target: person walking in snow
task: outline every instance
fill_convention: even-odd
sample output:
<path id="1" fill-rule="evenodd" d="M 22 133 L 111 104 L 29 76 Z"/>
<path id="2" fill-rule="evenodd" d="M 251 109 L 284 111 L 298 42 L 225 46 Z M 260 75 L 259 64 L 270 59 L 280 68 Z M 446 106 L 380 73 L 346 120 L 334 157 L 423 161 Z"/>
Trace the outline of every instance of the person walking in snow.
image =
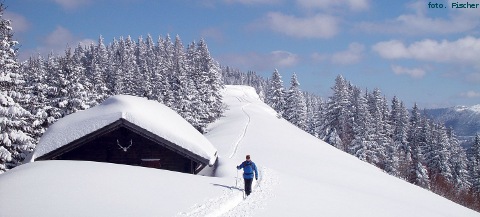
<path id="1" fill-rule="evenodd" d="M 251 188 L 254 176 L 257 181 L 258 179 L 258 171 L 256 166 L 254 162 L 251 161 L 250 156 L 251 155 L 246 155 L 246 160 L 243 162 L 238 166 L 237 165 L 237 170 L 243 169 L 244 172 L 243 175 L 245 185 L 244 189 L 247 196 L 251 193 Z"/>

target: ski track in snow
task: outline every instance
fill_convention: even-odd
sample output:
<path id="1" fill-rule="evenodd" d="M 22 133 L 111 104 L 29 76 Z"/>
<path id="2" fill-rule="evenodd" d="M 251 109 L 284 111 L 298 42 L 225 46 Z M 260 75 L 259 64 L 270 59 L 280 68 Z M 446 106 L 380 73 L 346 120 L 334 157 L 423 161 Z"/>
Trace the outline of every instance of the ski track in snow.
<path id="1" fill-rule="evenodd" d="M 236 97 L 239 101 L 240 102 L 247 102 L 247 104 L 243 105 L 241 108 L 243 112 L 247 117 L 247 123 L 246 123 L 242 133 L 236 142 L 233 147 L 233 150 L 230 156 L 229 155 L 230 160 L 236 153 L 238 149 L 240 143 L 244 137 L 247 131 L 251 119 L 250 115 L 246 112 L 244 108 L 252 103 L 246 99 L 242 97 L 243 98 Z"/>
<path id="2" fill-rule="evenodd" d="M 231 186 L 217 185 L 226 188 L 221 196 L 214 198 L 207 199 L 201 204 L 195 204 L 189 212 L 182 212 L 177 214 L 177 217 L 183 216 L 192 217 L 198 217 L 203 216 L 214 217 L 225 216 L 223 217 L 246 216 L 252 216 L 254 212 L 265 207 L 268 200 L 272 197 L 274 197 L 273 188 L 278 182 L 278 177 L 275 172 L 263 166 L 259 171 L 261 175 L 259 181 L 253 183 L 252 193 L 244 199 L 243 188 L 239 188 L 244 185 L 243 181 L 238 182 L 238 186 Z"/>
<path id="3" fill-rule="evenodd" d="M 244 186 L 243 178 L 238 176 L 235 180 L 237 186 L 227 186 L 213 183 L 211 184 L 226 188 L 221 196 L 214 198 L 207 199 L 201 204 L 195 204 L 189 212 L 181 212 L 176 215 L 179 216 L 197 217 L 202 216 L 212 217 L 227 216 L 251 216 L 255 210 L 261 209 L 265 207 L 267 199 L 273 197 L 272 187 L 278 183 L 278 177 L 275 172 L 265 167 L 259 169 L 260 176 L 259 180 L 252 183 L 252 192 L 249 196 L 245 198 L 243 186 Z M 232 154 L 228 157 L 231 159 L 236 154 L 241 142 L 245 136 L 251 119 L 250 115 L 245 111 L 245 107 L 252 103 L 244 97 L 236 97 L 239 102 L 247 102 L 241 108 L 247 119 L 245 126 L 241 134 L 233 146 Z"/>

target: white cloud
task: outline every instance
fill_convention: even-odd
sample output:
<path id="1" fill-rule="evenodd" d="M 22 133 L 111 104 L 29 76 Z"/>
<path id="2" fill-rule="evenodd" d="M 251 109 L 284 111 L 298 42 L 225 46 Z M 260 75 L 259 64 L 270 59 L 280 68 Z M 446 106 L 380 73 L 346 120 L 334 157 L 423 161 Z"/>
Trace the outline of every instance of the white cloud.
<path id="1" fill-rule="evenodd" d="M 65 46 L 70 43 L 74 41 L 74 37 L 72 33 L 67 29 L 61 26 L 57 26 L 57 28 L 47 36 L 44 40 L 44 44 L 50 47 Z"/>
<path id="2" fill-rule="evenodd" d="M 330 38 L 334 36 L 339 32 L 338 27 L 338 21 L 334 16 L 318 14 L 314 16 L 300 18 L 295 16 L 290 15 L 286 15 L 278 12 L 271 12 L 266 15 L 265 21 L 265 25 L 272 30 L 278 32 L 282 33 L 289 36 L 300 38 Z"/>
<path id="3" fill-rule="evenodd" d="M 382 57 L 388 59 L 411 59 L 436 62 L 445 63 L 457 63 L 470 64 L 474 66 L 480 66 L 480 62 L 478 58 L 480 57 L 480 38 L 479 38 L 469 36 L 462 38 L 455 41 L 451 41 L 445 40 L 439 41 L 427 39 L 413 43 L 409 45 L 405 45 L 402 41 L 394 40 L 376 43 L 372 48 L 375 51 Z"/>
<path id="4" fill-rule="evenodd" d="M 299 61 L 299 57 L 295 54 L 285 51 L 272 51 L 269 55 L 269 57 L 267 57 L 272 63 L 281 67 L 288 67 L 296 65 Z"/>
<path id="5" fill-rule="evenodd" d="M 297 3 L 302 7 L 308 9 L 315 9 L 315 8 L 327 10 L 331 9 L 342 8 L 348 7 L 350 10 L 355 11 L 360 11 L 367 10 L 369 7 L 369 1 L 367 0 L 334 0 L 336 1 L 328 0 L 297 0 Z"/>
<path id="6" fill-rule="evenodd" d="M 11 20 L 12 26 L 14 32 L 24 32 L 28 30 L 30 26 L 30 24 L 25 17 L 19 14 L 7 11 L 3 13 L 5 14 L 4 15 L 5 19 Z"/>
<path id="7" fill-rule="evenodd" d="M 445 8 L 441 9 L 437 8 L 433 9 L 428 7 L 428 1 L 416 1 L 405 6 L 414 12 L 402 14 L 392 19 L 379 22 L 361 22 L 356 24 L 356 28 L 367 32 L 380 33 L 410 35 L 429 35 L 444 34 L 467 33 L 473 33 L 470 31 L 475 31 L 480 25 L 480 13 L 475 9 L 459 9 L 451 8 L 451 3 L 456 1 L 450 1 L 444 5 Z M 429 16 L 428 13 L 433 13 L 434 10 L 438 11 L 442 10 L 448 16 L 437 17 Z M 480 3 L 478 0 L 471 0 L 470 3 L 477 1 Z"/>
<path id="8" fill-rule="evenodd" d="M 200 34 L 201 34 L 201 37 L 206 38 L 210 38 L 220 42 L 224 41 L 224 34 L 219 28 L 211 27 L 212 28 L 207 28 L 202 30 Z"/>
<path id="9" fill-rule="evenodd" d="M 316 62 L 322 62 L 330 58 L 329 57 L 328 55 L 315 52 L 311 55 L 311 59 Z"/>
<path id="10" fill-rule="evenodd" d="M 351 64 L 358 63 L 361 59 L 362 58 L 365 47 L 363 44 L 357 43 L 352 43 L 348 46 L 350 47 L 345 51 L 338 52 L 332 55 L 331 59 L 332 63 L 345 65 L 347 64 Z"/>
<path id="11" fill-rule="evenodd" d="M 391 67 L 395 74 L 400 75 L 401 75 L 405 74 L 410 76 L 410 77 L 418 79 L 424 77 L 424 76 L 426 73 L 427 72 L 423 69 L 417 68 L 408 69 L 410 68 L 405 68 L 401 66 L 396 65 L 392 65 Z"/>
<path id="12" fill-rule="evenodd" d="M 245 54 L 236 54 L 224 55 L 217 58 L 221 62 L 226 65 L 242 68 L 242 67 L 246 67 L 247 70 L 260 70 L 258 71 L 266 70 L 270 70 L 276 68 L 291 67 L 296 65 L 300 60 L 298 55 L 285 51 L 272 51 L 272 52 L 265 54 L 253 52 Z"/>
<path id="13" fill-rule="evenodd" d="M 341 51 L 336 52 L 332 54 L 323 54 L 315 52 L 310 56 L 313 61 L 318 62 L 329 61 L 334 64 L 341 65 L 345 65 L 354 64 L 360 62 L 363 57 L 364 53 L 365 47 L 364 45 L 356 42 L 352 42 L 348 47 L 347 50 Z"/>
<path id="14" fill-rule="evenodd" d="M 88 45 L 92 43 L 96 43 L 96 41 L 92 39 L 84 38 L 80 38 L 74 35 L 67 29 L 61 26 L 57 26 L 55 30 L 49 34 L 42 40 L 42 44 L 36 48 L 32 50 L 28 50 L 20 52 L 19 60 L 23 60 L 28 59 L 30 56 L 39 54 L 43 55 L 47 55 L 51 53 L 58 55 L 63 54 L 67 47 L 75 47 L 79 44 L 84 45 Z"/>
<path id="15" fill-rule="evenodd" d="M 480 92 L 475 91 L 471 90 L 466 92 L 460 93 L 460 97 L 467 98 L 480 98 Z"/>
<path id="16" fill-rule="evenodd" d="M 82 6 L 89 4 L 92 1 L 90 0 L 53 0 L 54 2 L 58 4 L 65 9 L 70 10 L 76 9 Z"/>

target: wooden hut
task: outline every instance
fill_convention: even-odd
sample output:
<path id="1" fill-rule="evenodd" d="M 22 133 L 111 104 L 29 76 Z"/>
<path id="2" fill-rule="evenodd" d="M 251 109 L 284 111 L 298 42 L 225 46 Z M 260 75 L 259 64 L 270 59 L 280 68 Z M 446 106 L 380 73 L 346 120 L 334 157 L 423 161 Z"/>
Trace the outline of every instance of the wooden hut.
<path id="1" fill-rule="evenodd" d="M 208 165 L 213 166 L 217 159 L 216 150 L 210 142 L 192 126 L 172 110 L 157 102 L 131 96 L 115 96 L 108 99 L 103 103 L 93 108 L 66 116 L 52 125 L 42 137 L 33 154 L 32 160 L 81 160 L 122 164 L 155 168 L 195 174 Z"/>

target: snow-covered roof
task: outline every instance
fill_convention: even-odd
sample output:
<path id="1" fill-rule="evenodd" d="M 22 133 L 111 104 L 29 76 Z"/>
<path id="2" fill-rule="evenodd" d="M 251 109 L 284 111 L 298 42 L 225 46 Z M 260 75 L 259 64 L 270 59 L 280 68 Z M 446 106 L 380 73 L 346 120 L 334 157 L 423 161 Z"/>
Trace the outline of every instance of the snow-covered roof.
<path id="1" fill-rule="evenodd" d="M 32 161 L 39 157 L 59 148 L 117 121 L 123 119 L 167 140 L 207 160 L 209 165 L 213 165 L 217 157 L 217 151 L 207 139 L 177 113 L 161 103 L 143 98 L 125 95 L 117 95 L 107 99 L 101 104 L 92 108 L 74 113 L 59 120 L 51 126 L 48 129 L 41 138 L 33 153 L 31 160 Z"/>

